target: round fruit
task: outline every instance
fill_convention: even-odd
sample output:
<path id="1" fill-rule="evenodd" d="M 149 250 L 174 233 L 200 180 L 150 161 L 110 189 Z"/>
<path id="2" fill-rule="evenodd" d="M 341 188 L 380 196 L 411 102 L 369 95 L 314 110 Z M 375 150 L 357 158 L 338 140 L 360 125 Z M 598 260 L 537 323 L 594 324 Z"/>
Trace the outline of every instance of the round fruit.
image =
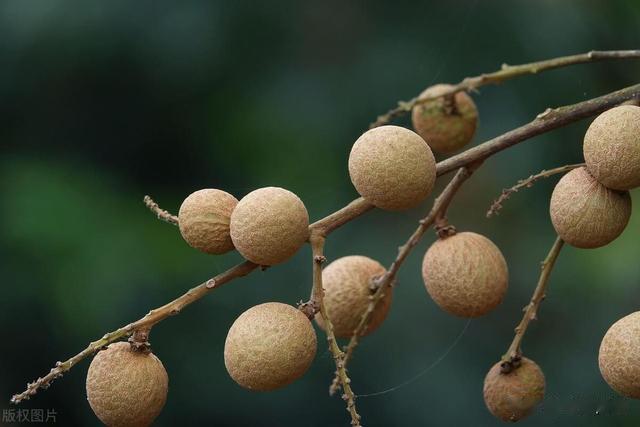
<path id="1" fill-rule="evenodd" d="M 221 254 L 231 251 L 234 247 L 231 239 L 229 226 L 231 214 L 238 202 L 235 197 L 223 191 L 215 189 L 203 189 L 193 193 L 184 200 L 179 211 L 179 226 L 182 236 L 189 245 L 203 252 L 211 254 Z"/>
<path id="2" fill-rule="evenodd" d="M 428 144 L 434 151 L 445 154 L 458 150 L 471 142 L 476 130 L 478 119 L 478 112 L 475 104 L 471 97 L 463 90 L 453 95 L 439 98 L 414 106 L 412 112 L 412 121 L 414 129 Z M 446 84 L 437 84 L 426 89 L 418 98 L 424 98 L 438 96 L 450 90 L 454 86 Z"/>
<path id="3" fill-rule="evenodd" d="M 564 241 L 578 248 L 594 248 L 606 245 L 618 237 L 626 226 L 631 214 L 631 199 L 628 192 L 620 192 L 608 189 L 593 178 L 589 173 L 586 168 L 582 167 L 571 171 L 561 178 L 553 190 L 550 205 L 550 214 L 553 225 L 557 233 Z"/>
<path id="4" fill-rule="evenodd" d="M 483 391 L 485 403 L 490 412 L 496 417 L 506 422 L 516 422 L 530 415 L 534 408 L 543 400 L 545 391 L 545 377 L 539 366 L 529 358 L 522 358 L 520 366 L 508 373 L 501 373 L 501 362 L 496 363 L 490 370 L 485 378 Z"/>
<path id="5" fill-rule="evenodd" d="M 369 130 L 359 137 L 351 149 L 348 165 L 351 180 L 359 194 L 378 208 L 395 211 L 407 209 L 416 206 L 430 194 L 434 184 L 436 175 L 436 169 L 435 160 L 430 148 L 420 136 L 409 130 L 401 127 L 388 125 L 379 127 Z"/>
<path id="6" fill-rule="evenodd" d="M 583 150 L 587 167 L 590 173 L 602 184 L 611 189 L 620 190 L 628 190 L 640 186 L 640 107 L 632 105 L 623 105 L 611 109 L 599 115 L 592 123 L 585 134 Z"/>
<path id="7" fill-rule="evenodd" d="M 86 385 L 86 390 L 89 403 L 96 416 L 107 426 L 129 427 L 138 427 L 149 426 L 160 413 L 166 401 L 168 389 L 168 378 L 165 368 L 159 359 L 151 353 L 134 350 L 128 342 L 118 342 L 109 345 L 106 349 L 97 353 L 91 363 L 87 374 Z"/>
<path id="8" fill-rule="evenodd" d="M 254 191 L 248 194 L 238 203 L 231 216 L 230 229 L 232 241 L 239 252 L 249 261 L 262 265 L 271 265 L 282 263 L 295 254 L 308 238 L 309 216 L 303 203 L 296 195 L 289 191 L 278 187 L 266 187 Z"/>
<path id="9" fill-rule="evenodd" d="M 329 264 L 323 271 L 322 275 L 325 292 L 324 301 L 329 318 L 333 324 L 335 336 L 343 338 L 351 337 L 368 307 L 372 293 L 370 286 L 373 279 L 385 274 L 385 268 L 376 261 L 364 256 L 347 256 L 338 259 Z M 367 327 L 361 335 L 366 335 L 377 329 L 387 316 L 392 300 L 392 288 L 388 288 L 371 315 Z M 316 316 L 315 320 L 321 328 L 325 330 L 325 325 L 321 316 Z"/>
<path id="10" fill-rule="evenodd" d="M 231 326 L 226 339 L 224 351 L 225 366 L 232 379 L 243 387 L 253 390 L 266 391 L 277 389 L 289 384 L 299 378 L 307 371 L 315 356 L 317 348 L 317 338 L 311 322 L 301 311 L 287 304 L 272 302 L 255 306 L 242 313 Z"/>
<path id="11" fill-rule="evenodd" d="M 603 338 L 599 353 L 599 365 L 601 373 L 606 382 L 618 393 L 631 398 L 640 399 L 640 310 L 622 318 L 612 325 Z"/>
<path id="12" fill-rule="evenodd" d="M 499 248 L 489 239 L 479 234 L 471 232 L 462 232 L 450 236 L 441 238 L 432 244 L 424 256 L 422 267 L 422 275 L 427 290 L 432 299 L 443 309 L 453 315 L 470 318 L 484 315 L 493 309 L 502 302 L 508 287 L 508 268 L 505 260 Z"/>

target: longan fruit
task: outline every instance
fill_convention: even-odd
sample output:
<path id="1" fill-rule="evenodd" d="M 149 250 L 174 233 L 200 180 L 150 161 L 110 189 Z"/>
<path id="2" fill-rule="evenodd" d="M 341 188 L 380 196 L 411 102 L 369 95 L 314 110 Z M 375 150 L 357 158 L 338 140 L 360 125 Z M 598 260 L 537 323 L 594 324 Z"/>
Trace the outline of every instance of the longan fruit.
<path id="1" fill-rule="evenodd" d="M 325 291 L 324 300 L 329 319 L 333 325 L 336 337 L 345 338 L 351 337 L 368 307 L 370 301 L 370 297 L 373 293 L 370 287 L 372 280 L 382 275 L 386 272 L 385 268 L 376 261 L 364 256 L 347 256 L 338 259 L 329 264 L 322 272 L 323 286 Z M 392 300 L 392 288 L 388 287 L 370 317 L 368 325 L 361 335 L 366 335 L 377 329 L 387 316 Z M 320 328 L 325 329 L 325 325 L 321 316 L 317 315 L 315 319 Z"/>
<path id="2" fill-rule="evenodd" d="M 89 403 L 96 416 L 105 424 L 110 427 L 140 427 L 149 426 L 160 413 L 166 401 L 168 390 L 168 375 L 162 363 L 154 354 L 136 350 L 127 342 L 117 342 L 111 344 L 104 350 L 97 353 L 90 364 L 86 380 L 86 390 Z"/>
<path id="3" fill-rule="evenodd" d="M 185 241 L 194 248 L 209 254 L 222 254 L 235 249 L 230 234 L 230 215 L 239 201 L 229 193 L 216 189 L 203 189 L 190 194 L 183 202 L 179 211 L 179 229 Z"/>
<path id="4" fill-rule="evenodd" d="M 357 139 L 350 152 L 348 167 L 352 183 L 360 195 L 378 208 L 394 211 L 404 210 L 416 206 L 431 193 L 436 178 L 436 169 L 435 160 L 430 148 L 421 137 L 412 131 L 398 126 L 387 125 L 368 130 Z"/>
<path id="5" fill-rule="evenodd" d="M 247 260 L 260 265 L 275 265 L 283 262 L 295 254 L 308 238 L 309 216 L 304 204 L 294 193 L 279 187 L 266 187 L 253 191 L 242 198 L 233 211 L 230 224 L 231 239 L 236 248 Z"/>
<path id="6" fill-rule="evenodd" d="M 599 366 L 602 376 L 612 389 L 624 396 L 640 400 L 640 311 L 628 315 L 619 320 L 610 327 L 602 340 L 599 352 Z"/>
<path id="7" fill-rule="evenodd" d="M 479 234 L 472 232 L 460 232 L 451 236 L 440 238 L 432 244 L 425 254 L 422 266 L 422 275 L 427 291 L 436 304 L 449 313 L 461 317 L 470 318 L 482 316 L 492 310 L 502 302 L 508 287 L 508 269 L 507 264 L 499 248 L 489 239 Z"/>
<path id="8" fill-rule="evenodd" d="M 460 149 L 471 142 L 476 131 L 478 119 L 478 111 L 472 98 L 463 90 L 452 95 L 435 99 L 414 106 L 412 110 L 412 119 L 413 127 L 416 131 L 427 143 L 433 151 L 443 154 L 451 153 Z M 454 86 L 447 84 L 438 84 L 428 88 L 420 94 L 419 99 L 441 95 Z"/>
<path id="9" fill-rule="evenodd" d="M 252 307 L 240 315 L 230 328 L 225 342 L 224 355 L 225 366 L 229 374 L 236 383 L 245 388 L 258 391 L 268 391 L 286 386 L 302 376 L 309 368 L 315 356 L 317 348 L 317 338 L 311 322 L 301 311 L 290 305 L 276 302 L 269 302 Z"/>
<path id="10" fill-rule="evenodd" d="M 606 245 L 618 237 L 626 227 L 631 214 L 631 199 L 628 192 L 620 192 L 608 189 L 591 176 L 586 168 L 582 167 L 571 171 L 561 178 L 553 190 L 550 203 L 550 216 L 556 232 L 564 241 L 578 248 L 596 248 Z"/>
<path id="11" fill-rule="evenodd" d="M 490 412 L 496 417 L 506 422 L 516 422 L 530 415 L 535 407 L 544 399 L 545 389 L 545 378 L 541 369 L 534 361 L 523 357 L 520 362 L 520 366 L 507 373 L 503 373 L 501 369 L 501 362 L 496 363 L 489 371 L 485 378 L 483 390 L 485 403 Z"/>
<path id="12" fill-rule="evenodd" d="M 603 112 L 592 122 L 587 131 L 584 138 L 583 152 L 587 167 L 592 176 L 606 187 L 616 190 L 629 190 L 640 186 L 640 107 L 632 105 L 622 105 Z"/>

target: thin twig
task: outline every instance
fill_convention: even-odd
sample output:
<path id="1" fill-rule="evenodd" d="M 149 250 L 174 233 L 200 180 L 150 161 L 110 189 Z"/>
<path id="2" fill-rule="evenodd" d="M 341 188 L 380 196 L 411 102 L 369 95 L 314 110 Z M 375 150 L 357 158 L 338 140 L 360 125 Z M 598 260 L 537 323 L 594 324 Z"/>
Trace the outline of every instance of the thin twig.
<path id="1" fill-rule="evenodd" d="M 46 375 L 29 384 L 24 392 L 14 395 L 10 402 L 16 404 L 33 396 L 40 389 L 47 389 L 54 380 L 60 377 L 79 362 L 107 345 L 133 333 L 139 329 L 150 330 L 152 326 L 169 317 L 180 313 L 185 307 L 199 299 L 211 291 L 239 277 L 245 276 L 259 266 L 247 261 L 233 267 L 196 287 L 191 289 L 181 296 L 163 306 L 150 311 L 141 319 L 106 334 L 102 338 L 92 342 L 82 351 L 64 362 L 56 362 L 56 366 Z"/>
<path id="2" fill-rule="evenodd" d="M 398 271 L 412 250 L 418 243 L 428 229 L 433 225 L 436 218 L 446 210 L 457 192 L 462 185 L 480 165 L 479 163 L 468 167 L 461 167 L 446 187 L 435 200 L 429 214 L 422 219 L 414 232 L 409 238 L 398 250 L 397 256 L 387 271 L 376 279 L 374 285 L 375 292 L 371 295 L 369 303 L 351 337 L 349 342 L 345 348 L 345 354 L 343 363 L 345 368 L 350 360 L 362 334 L 368 325 L 370 319 L 378 303 L 395 281 Z M 328 393 L 333 396 L 340 386 L 340 377 L 337 370 Z"/>
<path id="3" fill-rule="evenodd" d="M 528 178 L 519 180 L 517 184 L 507 189 L 503 189 L 501 195 L 496 199 L 494 201 L 486 213 L 486 217 L 488 218 L 498 214 L 504 202 L 510 198 L 512 194 L 517 192 L 521 189 L 525 188 L 529 188 L 533 186 L 535 182 L 543 178 L 547 178 L 557 174 L 562 174 L 585 165 L 585 163 L 580 163 L 578 164 L 571 164 L 547 170 L 543 170 L 537 174 L 529 176 Z"/>
<path id="4" fill-rule="evenodd" d="M 157 218 L 166 222 L 174 225 L 178 225 L 179 223 L 178 217 L 159 207 L 159 206 L 150 196 L 146 195 L 143 200 L 146 206 L 155 214 L 156 214 Z"/>
<path id="5" fill-rule="evenodd" d="M 519 65 L 512 65 L 503 64 L 500 70 L 471 77 L 467 77 L 457 84 L 453 85 L 449 90 L 444 91 L 436 96 L 423 97 L 417 96 L 408 101 L 399 101 L 397 106 L 377 118 L 375 122 L 370 124 L 370 128 L 380 126 L 388 123 L 393 119 L 411 111 L 417 105 L 439 98 L 449 96 L 461 91 L 473 91 L 482 86 L 501 83 L 511 78 L 538 73 L 549 70 L 571 65 L 614 59 L 640 59 L 640 50 L 621 50 L 619 51 L 592 51 L 586 53 L 556 58 Z"/>
<path id="6" fill-rule="evenodd" d="M 523 318 L 515 329 L 515 336 L 507 352 L 503 355 L 501 367 L 503 372 L 507 373 L 517 366 L 521 358 L 521 344 L 528 327 L 532 320 L 537 320 L 537 314 L 540 304 L 544 300 L 549 277 L 556 261 L 563 246 L 564 242 L 560 237 L 557 237 L 547 256 L 541 265 L 541 273 L 536 287 L 529 304 L 525 307 Z"/>
<path id="7" fill-rule="evenodd" d="M 319 312 L 324 322 L 329 349 L 333 357 L 336 366 L 336 370 L 339 380 L 344 392 L 342 398 L 346 402 L 348 411 L 351 417 L 351 426 L 360 427 L 360 416 L 357 412 L 355 401 L 355 396 L 350 384 L 350 379 L 347 374 L 344 361 L 344 354 L 338 345 L 335 336 L 332 323 L 327 313 L 324 301 L 324 290 L 322 280 L 322 265 L 326 260 L 323 251 L 324 249 L 325 237 L 312 231 L 310 242 L 312 248 L 313 264 L 313 293 L 312 300 L 316 302 L 319 308 Z"/>

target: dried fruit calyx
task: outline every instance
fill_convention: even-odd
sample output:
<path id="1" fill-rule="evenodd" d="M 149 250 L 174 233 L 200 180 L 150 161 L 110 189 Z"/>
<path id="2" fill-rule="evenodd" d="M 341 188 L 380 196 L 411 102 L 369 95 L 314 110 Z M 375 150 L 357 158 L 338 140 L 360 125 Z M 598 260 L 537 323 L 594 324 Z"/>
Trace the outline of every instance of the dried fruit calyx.
<path id="1" fill-rule="evenodd" d="M 434 151 L 445 154 L 458 150 L 471 142 L 476 130 L 478 119 L 478 112 L 475 104 L 471 97 L 463 90 L 454 94 L 421 103 L 412 108 L 412 121 L 414 129 L 429 145 Z M 445 84 L 439 84 L 427 88 L 418 98 L 424 98 L 438 96 L 452 89 L 453 85 Z"/>
<path id="2" fill-rule="evenodd" d="M 476 317 L 486 314 L 502 302 L 508 287 L 508 270 L 506 262 L 499 248 L 487 238 L 479 234 L 471 232 L 462 232 L 450 236 L 438 239 L 427 251 L 423 259 L 422 272 L 424 283 L 429 294 L 436 303 L 444 310 L 454 315 L 464 317 Z"/>
<path id="3" fill-rule="evenodd" d="M 527 358 L 521 358 L 520 366 L 507 373 L 503 373 L 501 367 L 502 362 L 496 363 L 490 370 L 485 378 L 483 391 L 485 403 L 490 412 L 496 417 L 506 422 L 513 422 L 518 421 L 530 415 L 534 408 L 543 400 L 545 391 L 545 377 L 539 366 L 533 361 Z"/>
<path id="4" fill-rule="evenodd" d="M 401 127 L 388 125 L 371 129 L 360 136 L 351 149 L 348 165 L 350 175 L 352 182 L 359 194 L 378 208 L 395 211 L 407 209 L 415 206 L 425 199 L 431 192 L 434 184 L 436 173 L 435 160 L 430 148 L 420 136 L 409 130 Z"/>
<path id="5" fill-rule="evenodd" d="M 266 187 L 253 191 L 242 198 L 235 208 L 231 216 L 230 227 L 231 238 L 237 250 L 248 260 L 261 265 L 272 265 L 282 263 L 295 254 L 308 238 L 309 217 L 303 202 L 293 193 L 280 187 Z"/>
<path id="6" fill-rule="evenodd" d="M 640 186 L 640 107 L 632 105 L 622 105 L 606 111 L 598 116 L 589 127 L 585 135 L 583 149 L 584 156 L 588 170 L 599 182 L 609 188 L 617 190 L 628 190 Z"/>
<path id="7" fill-rule="evenodd" d="M 640 312 L 635 312 L 619 320 L 611 326 L 602 340 L 599 352 L 599 365 L 601 373 L 606 382 L 618 393 L 631 398 L 640 399 Z"/>
<path id="8" fill-rule="evenodd" d="M 221 190 L 215 189 L 203 189 L 190 194 L 183 202 L 179 211 L 179 226 L 182 236 L 189 245 L 203 252 L 213 254 L 222 254 L 234 249 L 230 234 L 230 216 L 238 202 L 235 197 Z"/>
<path id="9" fill-rule="evenodd" d="M 620 192 L 608 189 L 593 178 L 589 173 L 586 168 L 582 167 L 571 171 L 561 178 L 553 190 L 550 205 L 550 214 L 553 225 L 557 233 L 564 241 L 578 248 L 594 248 L 606 245 L 618 237 L 626 226 L 631 214 L 631 199 L 628 192 Z"/>
<path id="10" fill-rule="evenodd" d="M 134 350 L 128 342 L 118 342 L 109 345 L 106 349 L 98 352 L 92 361 L 89 368 L 86 381 L 86 390 L 89 403 L 96 416 L 105 424 L 109 426 L 130 427 L 140 427 L 150 425 L 159 414 L 165 404 L 168 390 L 168 377 L 165 369 L 160 360 L 152 353 Z"/>
<path id="11" fill-rule="evenodd" d="M 315 356 L 317 348 L 317 338 L 311 322 L 301 311 L 287 304 L 271 302 L 255 306 L 242 313 L 231 326 L 225 342 L 224 355 L 226 369 L 235 382 L 248 389 L 260 391 L 273 390 L 289 384 L 299 378 L 307 371 Z"/>
<path id="12" fill-rule="evenodd" d="M 376 261 L 364 256 L 348 256 L 338 259 L 329 264 L 323 271 L 323 286 L 325 290 L 324 302 L 336 336 L 343 338 L 351 337 L 368 307 L 372 293 L 372 281 L 385 273 L 385 268 Z M 392 288 L 388 288 L 370 316 L 369 322 L 362 335 L 368 334 L 378 328 L 387 316 L 392 300 Z M 325 325 L 321 316 L 317 315 L 315 319 L 319 326 L 325 330 Z"/>

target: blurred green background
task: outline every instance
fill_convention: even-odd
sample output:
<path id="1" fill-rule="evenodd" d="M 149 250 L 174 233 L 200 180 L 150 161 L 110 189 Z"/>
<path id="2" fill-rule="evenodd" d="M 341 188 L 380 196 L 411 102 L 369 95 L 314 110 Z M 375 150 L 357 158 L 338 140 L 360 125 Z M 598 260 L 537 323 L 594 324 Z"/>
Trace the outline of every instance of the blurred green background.
<path id="1" fill-rule="evenodd" d="M 454 82 L 501 66 L 598 49 L 639 48 L 640 1 L 609 1 L 295 2 L 202 1 L 104 2 L 11 0 L 0 3 L 0 321 L 0 381 L 1 409 L 7 411 L 9 396 L 104 333 L 133 320 L 239 261 L 239 254 L 209 257 L 186 246 L 175 227 L 156 220 L 142 205 L 142 196 L 149 193 L 164 207 L 176 213 L 183 197 L 200 188 L 221 188 L 239 197 L 258 187 L 276 184 L 300 195 L 314 220 L 339 208 L 357 196 L 345 168 L 351 144 L 378 114 L 436 82 Z M 510 289 L 505 302 L 487 317 L 472 321 L 455 347 L 433 369 L 423 372 L 447 351 L 467 322 L 441 312 L 426 294 L 419 272 L 423 252 L 434 236 L 430 232 L 402 269 L 391 313 L 381 329 L 362 343 L 350 368 L 356 393 L 367 394 L 392 388 L 424 372 L 417 380 L 385 394 L 357 399 L 364 425 L 499 426 L 484 407 L 481 391 L 484 374 L 506 349 L 537 278 L 539 264 L 555 238 L 548 216 L 548 199 L 556 177 L 512 197 L 498 218 L 487 220 L 484 212 L 503 187 L 544 168 L 581 161 L 581 142 L 588 120 L 528 141 L 489 160 L 463 190 L 450 210 L 450 219 L 461 229 L 484 233 L 500 246 L 510 265 Z M 238 387 L 226 374 L 222 352 L 227 329 L 243 310 L 265 301 L 294 303 L 309 296 L 311 268 L 307 246 L 288 263 L 249 276 L 219 290 L 153 330 L 152 345 L 169 372 L 171 392 L 157 425 L 339 426 L 349 424 L 342 400 L 326 396 L 334 367 L 322 340 L 312 369 L 292 386 L 270 393 L 252 393 Z M 640 296 L 640 216 L 636 212 L 622 237 L 598 250 L 565 249 L 552 276 L 547 300 L 525 340 L 524 349 L 546 372 L 548 392 L 543 406 L 521 426 L 637 426 L 640 421 L 639 403 L 614 396 L 599 374 L 596 357 L 602 335 L 615 320 L 637 309 Z M 582 65 L 515 80 L 474 95 L 482 118 L 474 144 L 527 122 L 547 107 L 577 102 L 639 82 L 640 61 Z M 431 202 L 405 213 L 372 212 L 331 235 L 327 245 L 328 260 L 351 254 L 366 254 L 388 265 Z M 22 407 L 55 409 L 60 426 L 98 425 L 84 396 L 86 361 Z M 640 192 L 633 192 L 634 204 L 640 205 Z"/>

